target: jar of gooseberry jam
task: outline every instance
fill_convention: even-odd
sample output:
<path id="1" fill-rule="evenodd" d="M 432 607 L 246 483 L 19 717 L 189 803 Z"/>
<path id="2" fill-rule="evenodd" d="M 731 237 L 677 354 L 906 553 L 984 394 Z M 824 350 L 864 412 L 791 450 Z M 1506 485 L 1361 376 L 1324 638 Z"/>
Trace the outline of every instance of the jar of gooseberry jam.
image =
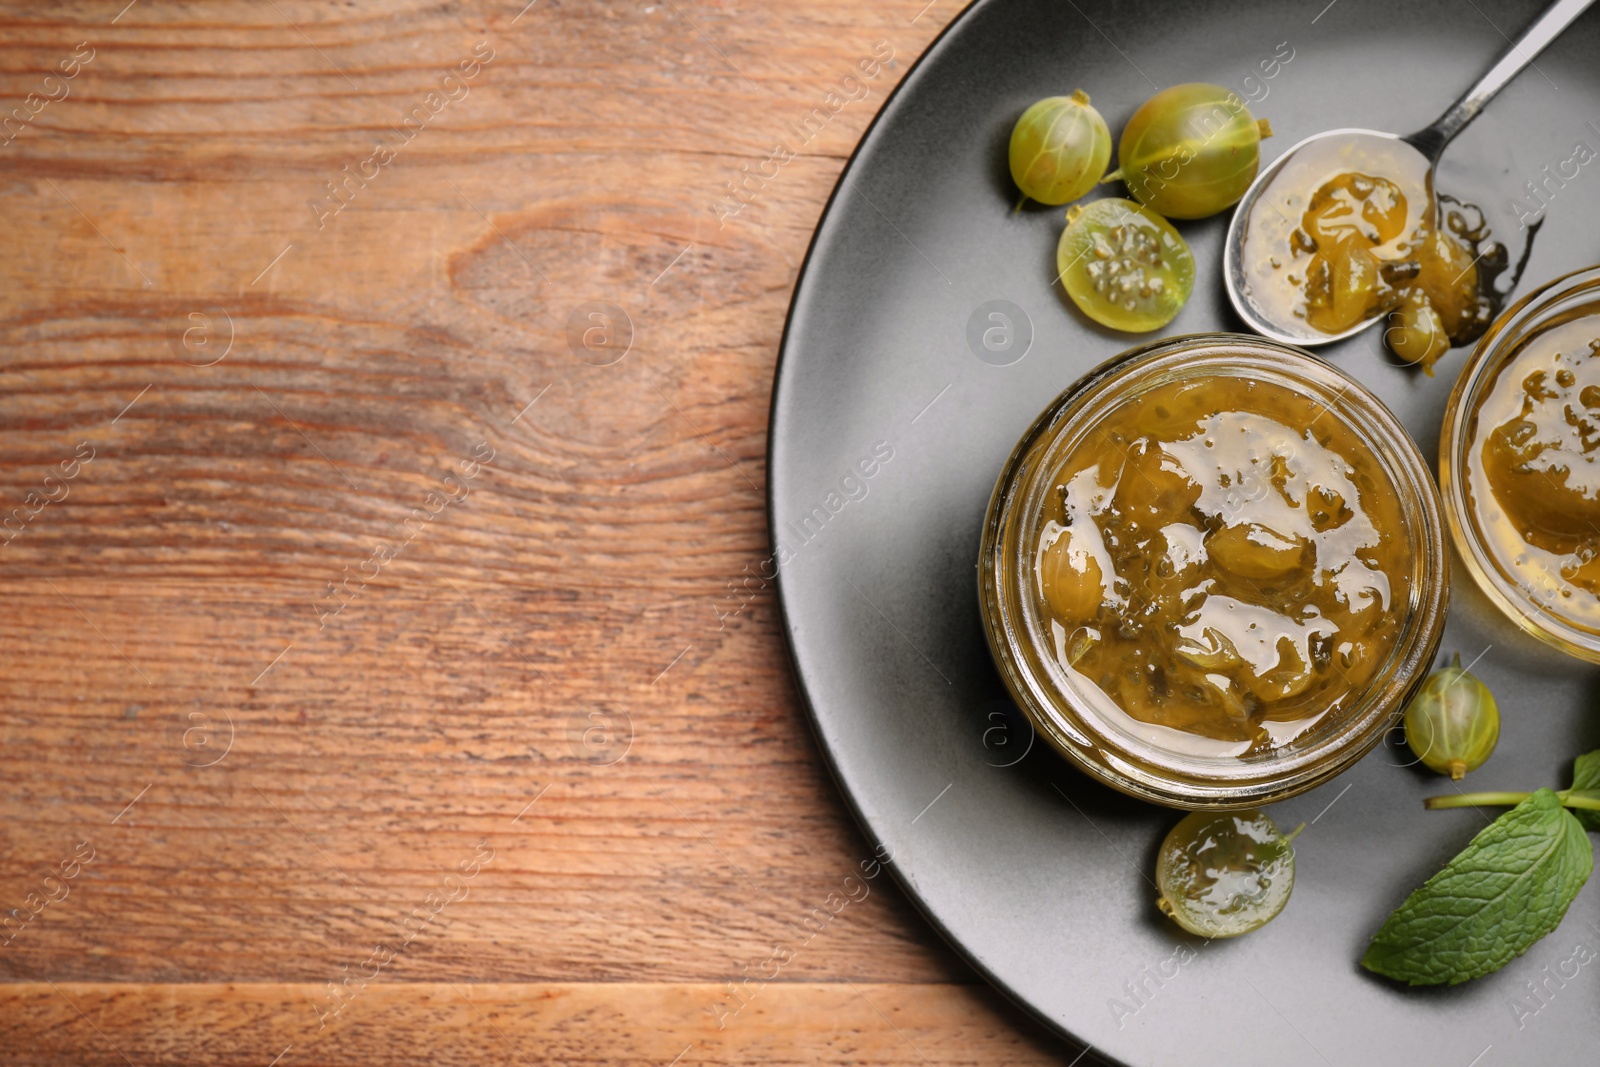
<path id="1" fill-rule="evenodd" d="M 1378 399 L 1343 372 L 1299 349 L 1250 336 L 1205 334 L 1163 340 L 1124 352 L 1083 377 L 1053 401 L 1023 435 L 998 479 L 985 520 L 979 562 L 980 603 L 990 648 L 1009 692 L 1038 732 L 1080 770 L 1135 797 L 1178 808 L 1247 808 L 1296 795 L 1342 772 L 1381 740 L 1425 678 L 1443 634 L 1448 576 L 1439 497 L 1427 466 L 1404 429 Z"/>
<path id="2" fill-rule="evenodd" d="M 1498 316 L 1481 338 L 1458 379 L 1446 409 L 1440 440 L 1440 483 L 1450 530 L 1470 572 L 1492 602 L 1525 631 L 1562 651 L 1591 662 L 1600 662 L 1600 266 L 1562 276 L 1529 293 Z"/>

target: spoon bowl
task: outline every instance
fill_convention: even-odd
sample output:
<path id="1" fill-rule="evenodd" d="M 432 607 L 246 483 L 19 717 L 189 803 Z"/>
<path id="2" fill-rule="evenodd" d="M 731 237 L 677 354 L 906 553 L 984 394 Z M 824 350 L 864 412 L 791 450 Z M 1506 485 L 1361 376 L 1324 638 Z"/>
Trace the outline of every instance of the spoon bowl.
<path id="1" fill-rule="evenodd" d="M 1272 249 L 1289 238 L 1304 211 L 1306 193 L 1342 171 L 1358 170 L 1397 179 L 1408 199 L 1408 230 L 1421 220 L 1421 214 L 1431 206 L 1431 160 L 1413 145 L 1410 139 L 1390 133 L 1354 128 L 1325 131 L 1295 144 L 1259 174 L 1234 210 L 1224 246 L 1224 274 L 1228 295 L 1236 312 L 1252 330 L 1272 340 L 1308 347 L 1333 343 L 1364 331 L 1384 317 L 1378 314 L 1336 334 L 1317 330 L 1284 299 L 1281 279 L 1273 278 Z"/>
<path id="2" fill-rule="evenodd" d="M 1395 181 L 1407 199 L 1407 232 L 1434 222 L 1433 170 L 1446 147 L 1502 87 L 1517 75 L 1595 0 L 1558 0 L 1527 28 L 1490 70 L 1430 126 L 1409 136 L 1363 129 L 1338 129 L 1319 133 L 1294 145 L 1259 174 L 1239 202 L 1230 223 L 1224 249 L 1224 276 L 1230 302 L 1249 328 L 1271 339 L 1304 347 L 1332 344 L 1361 332 L 1387 316 L 1381 312 L 1339 333 L 1325 333 L 1310 325 L 1288 292 L 1285 280 L 1273 276 L 1276 250 L 1285 246 L 1305 209 L 1303 197 L 1339 172 L 1358 171 Z M 1381 247 L 1372 251 L 1382 260 Z"/>

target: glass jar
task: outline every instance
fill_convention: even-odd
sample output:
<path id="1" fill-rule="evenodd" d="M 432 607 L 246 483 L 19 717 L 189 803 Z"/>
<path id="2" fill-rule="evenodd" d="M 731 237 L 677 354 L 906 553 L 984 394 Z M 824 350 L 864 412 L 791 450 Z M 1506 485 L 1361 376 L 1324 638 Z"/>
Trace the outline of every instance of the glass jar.
<path id="1" fill-rule="evenodd" d="M 1162 340 L 1127 351 L 1090 372 L 1053 401 L 1022 437 L 1000 475 L 987 512 L 979 558 L 980 603 L 991 652 L 1010 693 L 1037 731 L 1079 769 L 1132 796 L 1178 808 L 1247 808 L 1297 795 L 1335 776 L 1371 749 L 1395 723 L 1437 654 L 1447 607 L 1447 567 L 1438 494 L 1426 464 L 1393 414 L 1357 381 L 1298 348 L 1241 334 L 1204 334 Z M 1127 426 L 1174 426 L 1136 438 Z M 1104 583 L 1081 595 L 1085 573 Z M 1087 621 L 1069 632 L 1071 610 Z M 1274 620 L 1259 636 L 1255 619 Z"/>
<path id="2" fill-rule="evenodd" d="M 1600 662 L 1600 465 L 1592 476 L 1588 450 L 1600 429 L 1600 266 L 1562 276 L 1533 291 L 1504 311 L 1481 338 L 1458 379 L 1447 406 L 1440 439 L 1440 482 L 1448 525 L 1469 570 L 1491 601 L 1522 629 L 1562 651 L 1591 662 Z"/>

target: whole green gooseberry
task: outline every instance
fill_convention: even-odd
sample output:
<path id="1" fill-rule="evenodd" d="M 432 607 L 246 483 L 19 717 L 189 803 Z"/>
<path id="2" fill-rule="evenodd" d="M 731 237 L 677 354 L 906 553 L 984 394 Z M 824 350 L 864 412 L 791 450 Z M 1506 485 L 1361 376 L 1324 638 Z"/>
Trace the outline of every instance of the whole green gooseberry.
<path id="1" fill-rule="evenodd" d="M 1025 111 L 1014 126 L 1009 145 L 1009 170 L 1023 196 L 1050 205 L 1062 205 L 1077 199 L 1092 189 L 1105 173 L 1112 152 L 1109 127 L 1081 88 L 1068 97 L 1050 97 L 1036 102 Z"/>
<path id="2" fill-rule="evenodd" d="M 1104 181 L 1123 180 L 1134 198 L 1167 218 L 1194 219 L 1214 215 L 1239 201 L 1254 180 L 1259 167 L 1259 140 L 1272 134 L 1266 120 L 1257 121 L 1237 93 L 1209 83 L 1186 83 L 1162 90 L 1141 105 L 1123 131 L 1119 146 L 1118 168 Z"/>
<path id="3" fill-rule="evenodd" d="M 1432 770 L 1458 780 L 1487 761 L 1496 746 L 1499 733 L 1499 717 L 1495 699 L 1485 685 L 1461 666 L 1458 654 L 1451 665 L 1433 672 L 1407 707 L 1403 719 L 1408 745 L 1421 762 Z"/>

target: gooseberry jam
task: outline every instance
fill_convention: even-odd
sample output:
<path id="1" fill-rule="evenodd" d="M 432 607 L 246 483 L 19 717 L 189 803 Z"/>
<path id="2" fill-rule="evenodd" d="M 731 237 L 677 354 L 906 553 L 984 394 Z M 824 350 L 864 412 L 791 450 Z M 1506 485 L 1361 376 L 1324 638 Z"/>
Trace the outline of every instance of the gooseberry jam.
<path id="1" fill-rule="evenodd" d="M 1436 205 L 1426 159 L 1397 139 L 1369 134 L 1309 142 L 1291 153 L 1260 195 L 1241 254 L 1247 273 L 1247 298 L 1272 321 L 1301 320 L 1318 333 L 1339 334 L 1383 313 L 1392 315 L 1384 340 L 1395 354 L 1428 370 L 1453 345 L 1467 344 L 1482 334 L 1497 311 L 1500 295 L 1492 283 L 1506 265 L 1506 249 L 1492 240 L 1479 209 L 1440 196 Z"/>
<path id="2" fill-rule="evenodd" d="M 1167 340 L 1124 354 L 1065 392 L 1024 437 L 995 490 L 980 559 L 980 582 L 991 649 L 1014 696 L 1038 729 L 1075 763 L 1125 792 L 1181 807 L 1245 807 L 1312 787 L 1366 751 L 1402 711 L 1405 695 L 1420 682 L 1442 629 L 1445 574 L 1437 496 L 1415 447 L 1383 406 L 1342 373 L 1289 346 L 1229 334 Z"/>
<path id="3" fill-rule="evenodd" d="M 1068 455 L 1044 504 L 1045 518 L 1034 553 L 1041 610 L 1065 670 L 1098 689 L 1134 720 L 1179 733 L 1168 742 L 1200 751 L 1246 754 L 1288 743 L 1326 717 L 1339 715 L 1368 683 L 1400 627 L 1394 604 L 1409 601 L 1410 585 L 1399 500 L 1380 463 L 1355 431 L 1316 400 L 1270 381 L 1217 374 L 1165 384 L 1121 403 Z"/>
<path id="4" fill-rule="evenodd" d="M 1600 662 L 1600 268 L 1562 278 L 1531 294 L 1503 316 L 1485 337 L 1459 381 L 1446 418 L 1441 453 L 1441 485 L 1445 487 L 1453 531 L 1474 574 L 1495 601 L 1526 629 L 1574 654 Z"/>

